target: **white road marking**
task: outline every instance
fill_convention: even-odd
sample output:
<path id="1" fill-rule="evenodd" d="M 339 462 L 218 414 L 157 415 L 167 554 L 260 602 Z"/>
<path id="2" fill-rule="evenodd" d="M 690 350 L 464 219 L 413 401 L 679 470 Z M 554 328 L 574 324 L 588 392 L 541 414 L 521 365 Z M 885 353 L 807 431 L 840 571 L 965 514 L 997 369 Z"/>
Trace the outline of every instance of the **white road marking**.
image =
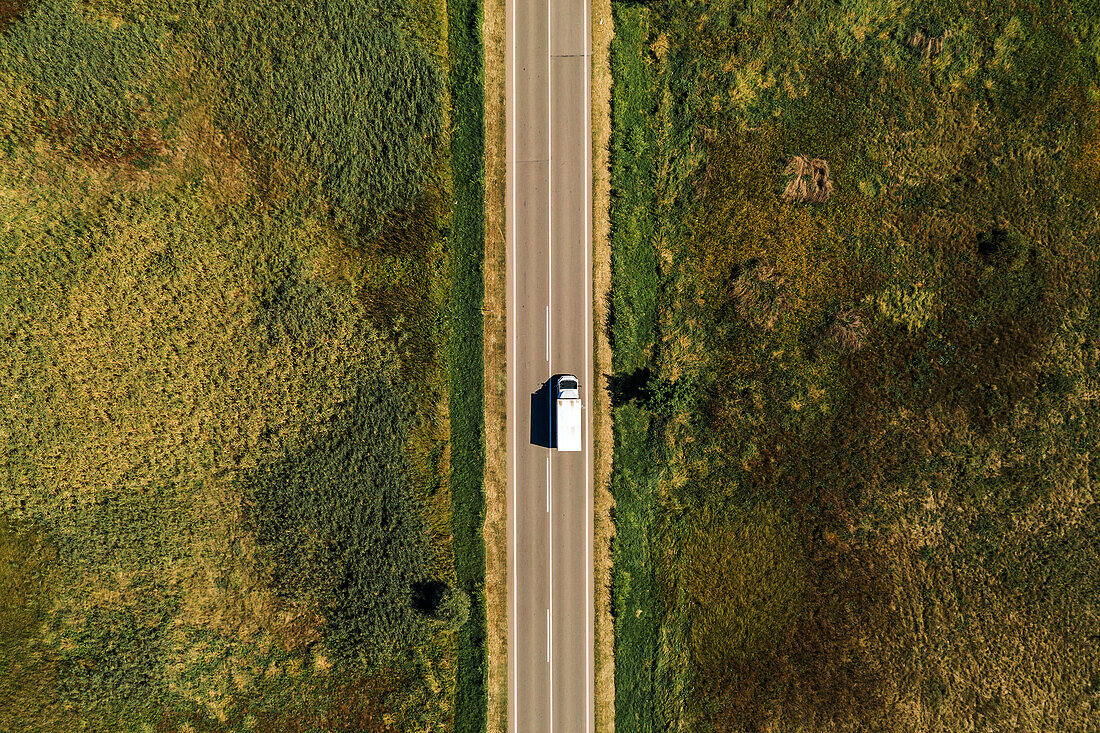
<path id="1" fill-rule="evenodd" d="M 547 632 L 546 636 L 547 640 L 547 663 L 551 664 L 552 631 L 552 626 L 551 613 L 550 609 L 547 609 L 546 614 L 546 628 Z"/>
<path id="2" fill-rule="evenodd" d="M 513 717 L 512 731 L 518 731 L 518 681 L 516 671 L 518 656 L 516 651 L 518 606 L 517 597 L 517 535 L 518 529 L 516 525 L 518 472 L 516 407 L 518 400 L 516 353 L 516 262 L 515 251 L 517 235 L 517 204 L 515 174 L 516 144 L 515 103 L 515 58 L 516 44 L 515 21 L 516 10 L 514 0 L 506 5 L 506 12 L 510 10 L 508 21 L 511 41 L 508 51 L 510 58 L 506 66 L 506 84 L 511 97 L 506 104 L 506 123 L 510 137 L 509 144 L 512 160 L 506 171 L 506 186 L 510 186 L 510 222 L 511 235 L 506 255 L 511 265 L 510 299 L 506 323 L 511 341 L 511 357 L 508 364 L 508 377 L 512 387 L 512 409 L 508 412 L 512 417 L 511 443 L 512 467 L 512 511 L 509 517 L 511 528 L 510 563 L 511 567 L 510 590 L 512 605 L 508 643 L 509 703 Z"/>
<path id="3" fill-rule="evenodd" d="M 548 514 L 551 510 L 551 473 L 550 458 L 548 454 L 546 461 L 546 479 L 547 483 L 546 494 L 546 510 Z"/>
<path id="4" fill-rule="evenodd" d="M 553 156 L 552 119 L 552 92 L 553 86 L 551 5 L 553 0 L 547 0 L 547 145 L 547 201 L 548 283 L 548 313 L 553 304 L 553 256 L 552 252 L 553 208 L 552 204 L 553 182 L 552 166 Z M 549 706 L 548 729 L 552 733 L 554 722 L 554 675 L 552 658 L 550 652 L 552 644 L 552 626 L 549 622 L 553 608 L 553 584 L 554 576 L 553 553 L 553 513 L 549 512 L 548 519 L 549 574 L 548 646 L 549 680 Z M 549 351 L 550 335 L 550 322 L 548 317 L 547 333 L 548 343 L 548 371 L 552 376 L 553 370 Z"/>

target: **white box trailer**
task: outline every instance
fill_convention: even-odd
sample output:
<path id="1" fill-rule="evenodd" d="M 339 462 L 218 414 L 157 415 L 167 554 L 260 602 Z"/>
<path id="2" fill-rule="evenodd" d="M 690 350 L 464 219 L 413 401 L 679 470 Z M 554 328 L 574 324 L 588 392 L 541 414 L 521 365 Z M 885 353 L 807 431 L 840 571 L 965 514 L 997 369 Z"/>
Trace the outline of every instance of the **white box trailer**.
<path id="1" fill-rule="evenodd" d="M 583 451 L 582 430 L 582 403 L 579 390 L 579 383 L 577 377 L 573 375 L 562 375 L 557 378 L 555 386 L 556 400 L 555 418 L 556 426 L 555 442 L 558 451 Z"/>

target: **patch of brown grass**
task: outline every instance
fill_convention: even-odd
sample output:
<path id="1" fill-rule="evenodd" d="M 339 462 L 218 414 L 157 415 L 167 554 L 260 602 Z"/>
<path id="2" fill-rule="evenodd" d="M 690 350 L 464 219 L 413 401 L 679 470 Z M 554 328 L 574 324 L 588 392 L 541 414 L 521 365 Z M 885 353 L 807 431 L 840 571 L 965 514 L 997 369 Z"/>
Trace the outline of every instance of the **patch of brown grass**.
<path id="1" fill-rule="evenodd" d="M 126 132 L 113 131 L 113 135 L 102 135 L 105 129 L 101 126 L 94 126 L 91 130 L 80 127 L 72 114 L 50 119 L 41 130 L 60 147 L 72 148 L 81 134 L 110 142 L 85 151 L 81 155 L 94 164 L 127 168 L 146 168 L 156 157 L 164 155 L 168 150 L 167 144 L 157 129 L 149 126 Z"/>
<path id="2" fill-rule="evenodd" d="M 8 26 L 20 20 L 28 4 L 28 0 L 0 0 L 0 32 L 5 31 Z"/>
<path id="3" fill-rule="evenodd" d="M 861 315 L 852 310 L 845 310 L 837 315 L 829 328 L 827 337 L 830 342 L 842 351 L 855 352 L 862 348 L 867 334 L 867 328 L 862 319 Z"/>
<path id="4" fill-rule="evenodd" d="M 748 268 L 737 277 L 732 288 L 732 296 L 736 304 L 737 313 L 741 318 L 766 331 L 772 331 L 786 308 L 786 299 L 787 283 L 785 278 L 777 274 L 774 266 L 766 262 L 760 262 Z"/>
<path id="5" fill-rule="evenodd" d="M 603 384 L 603 375 L 612 373 L 612 352 L 608 331 L 611 278 L 611 242 L 610 227 L 611 185 L 610 181 L 611 97 L 612 76 L 610 58 L 610 46 L 614 33 L 613 18 L 610 0 L 592 0 L 592 77 L 591 82 L 593 207 L 592 222 L 594 332 L 594 374 L 589 375 L 592 384 Z M 610 488 L 614 442 L 610 395 L 605 389 L 598 388 L 593 391 L 592 407 L 594 532 L 593 565 L 594 579 L 594 685 L 595 729 L 609 733 L 615 730 L 615 697 L 614 620 L 612 616 L 611 584 L 613 572 L 611 549 L 615 534 L 613 515 L 615 500 Z"/>
<path id="6" fill-rule="evenodd" d="M 485 229 L 483 311 L 483 341 L 485 460 L 483 486 L 485 505 L 484 525 L 487 680 L 487 733 L 506 733 L 508 729 L 508 592 L 507 420 L 506 199 L 507 164 L 506 111 L 506 3 L 502 0 L 483 0 L 484 87 Z"/>
<path id="7" fill-rule="evenodd" d="M 241 202 L 254 188 L 254 177 L 251 172 L 252 165 L 244 145 L 233 139 L 213 124 L 209 101 L 210 97 L 202 93 L 202 80 L 196 79 L 190 83 L 194 92 L 184 101 L 176 138 L 168 153 L 170 166 L 177 177 L 185 181 L 197 181 L 202 182 L 206 200 L 211 207 Z"/>
<path id="8" fill-rule="evenodd" d="M 937 55 L 942 52 L 943 46 L 945 41 L 950 39 L 953 35 L 952 30 L 946 30 L 938 36 L 931 35 L 927 29 L 919 28 L 910 36 L 908 42 L 911 47 L 921 52 L 926 59 Z"/>
<path id="9" fill-rule="evenodd" d="M 790 160 L 785 170 L 785 175 L 793 176 L 785 188 L 784 197 L 790 201 L 814 203 L 821 203 L 828 199 L 833 191 L 833 184 L 830 178 L 829 164 L 823 159 L 818 158 L 810 159 L 803 155 L 798 155 Z"/>

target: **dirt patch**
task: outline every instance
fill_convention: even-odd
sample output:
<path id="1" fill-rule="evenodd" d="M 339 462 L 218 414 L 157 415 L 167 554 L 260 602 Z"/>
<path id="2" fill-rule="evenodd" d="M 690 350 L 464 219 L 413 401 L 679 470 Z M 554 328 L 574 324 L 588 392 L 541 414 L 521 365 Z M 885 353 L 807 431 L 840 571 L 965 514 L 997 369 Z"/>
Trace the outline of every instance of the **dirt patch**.
<path id="1" fill-rule="evenodd" d="M 611 0 L 592 0 L 592 70 L 591 89 L 593 190 L 593 279 L 595 374 L 590 376 L 594 384 L 604 384 L 603 375 L 612 373 L 611 348 L 607 329 L 611 279 L 610 188 L 611 84 L 610 45 L 614 33 Z M 614 501 L 610 486 L 613 446 L 611 396 L 606 389 L 595 389 L 593 401 L 594 487 L 594 623 L 595 729 L 612 733 L 615 726 L 614 625 L 611 612 L 612 546 L 615 529 L 612 517 Z"/>
<path id="2" fill-rule="evenodd" d="M 483 534 L 485 541 L 485 589 L 487 637 L 487 732 L 504 733 L 508 730 L 508 633 L 507 478 L 506 241 L 505 203 L 506 195 L 506 102 L 505 92 L 506 0 L 484 0 L 483 9 L 485 156 L 485 228 L 483 325 L 485 462 L 484 475 L 485 519 Z"/>

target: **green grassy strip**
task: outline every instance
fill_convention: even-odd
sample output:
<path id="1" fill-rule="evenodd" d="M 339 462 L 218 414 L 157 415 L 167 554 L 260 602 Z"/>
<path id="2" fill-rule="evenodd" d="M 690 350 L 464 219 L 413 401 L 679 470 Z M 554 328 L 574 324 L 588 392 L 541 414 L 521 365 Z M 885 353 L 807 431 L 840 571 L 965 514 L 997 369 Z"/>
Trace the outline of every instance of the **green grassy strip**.
<path id="1" fill-rule="evenodd" d="M 650 561 L 652 541 L 650 531 L 655 518 L 651 498 L 656 488 L 656 477 L 650 468 L 651 454 L 647 439 L 652 418 L 644 409 L 628 404 L 614 410 L 614 470 L 612 488 L 616 501 L 615 515 L 616 533 L 613 551 L 614 571 L 612 605 L 615 624 L 616 730 L 634 733 L 654 731 L 654 676 L 659 624 L 653 609 L 653 575 Z"/>
<path id="2" fill-rule="evenodd" d="M 631 5 L 615 3 L 613 9 L 617 31 L 611 46 L 611 60 L 614 83 L 612 90 L 612 279 L 612 323 L 613 367 L 617 373 L 649 366 L 649 354 L 655 339 L 657 324 L 658 262 L 653 244 L 655 223 L 651 212 L 653 192 L 657 178 L 654 152 L 657 147 L 653 122 L 655 104 L 653 75 L 646 63 L 644 51 L 648 33 L 648 11 Z"/>
<path id="3" fill-rule="evenodd" d="M 452 114 L 451 156 L 455 205 L 452 224 L 453 318 L 450 412 L 451 417 L 453 525 L 457 583 L 471 596 L 470 618 L 459 632 L 454 730 L 476 732 L 486 730 L 487 686 L 485 576 L 483 471 L 484 467 L 483 351 L 482 327 L 484 231 L 484 145 L 482 8 L 480 0 L 448 0 Z"/>
<path id="4" fill-rule="evenodd" d="M 612 91 L 612 313 L 613 368 L 617 375 L 627 375 L 648 366 L 657 328 L 658 263 L 653 243 L 652 193 L 655 174 L 653 127 L 654 85 L 643 55 L 648 34 L 648 12 L 635 6 L 615 3 L 614 8 L 616 34 L 610 50 L 614 84 Z M 654 512 L 653 501 L 657 480 L 649 437 L 652 416 L 645 410 L 629 404 L 614 409 L 614 472 L 611 485 L 616 500 L 613 591 L 613 612 L 615 620 L 616 729 L 621 733 L 656 730 L 654 663 L 658 653 L 658 624 L 653 601 L 650 549 Z"/>

